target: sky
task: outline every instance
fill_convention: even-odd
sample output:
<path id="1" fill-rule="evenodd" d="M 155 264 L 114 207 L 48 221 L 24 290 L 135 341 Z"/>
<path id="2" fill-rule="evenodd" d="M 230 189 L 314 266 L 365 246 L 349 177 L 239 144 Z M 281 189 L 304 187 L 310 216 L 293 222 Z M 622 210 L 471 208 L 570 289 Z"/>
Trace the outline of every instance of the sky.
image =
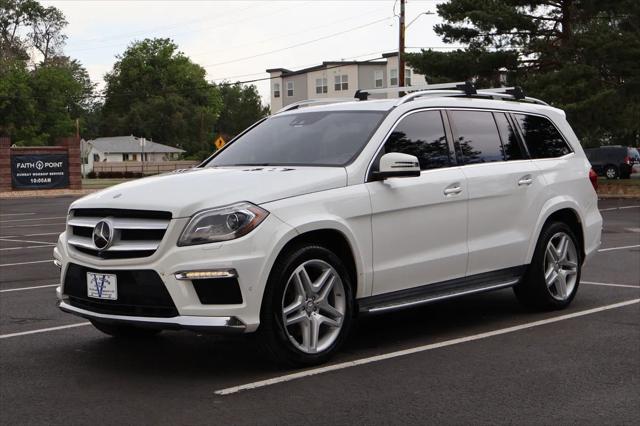
<path id="1" fill-rule="evenodd" d="M 319 64 L 323 61 L 348 60 L 365 60 L 378 57 L 381 53 L 398 50 L 398 18 L 393 13 L 400 11 L 397 0 L 290 0 L 286 1 L 126 0 L 40 0 L 44 6 L 53 5 L 63 11 L 69 24 L 65 31 L 68 37 L 64 54 L 81 61 L 99 88 L 104 87 L 103 75 L 112 68 L 117 56 L 133 41 L 153 37 L 171 38 L 177 43 L 181 51 L 206 69 L 209 81 L 244 81 L 269 77 L 265 70 L 269 68 L 298 69 Z M 423 12 L 436 11 L 436 6 L 442 0 L 407 0 L 406 23 L 418 18 L 405 30 L 407 51 L 416 51 L 420 48 L 446 48 L 446 44 L 434 33 L 433 26 L 441 21 L 437 15 L 424 15 Z M 269 103 L 269 81 L 255 82 L 265 104 Z"/>

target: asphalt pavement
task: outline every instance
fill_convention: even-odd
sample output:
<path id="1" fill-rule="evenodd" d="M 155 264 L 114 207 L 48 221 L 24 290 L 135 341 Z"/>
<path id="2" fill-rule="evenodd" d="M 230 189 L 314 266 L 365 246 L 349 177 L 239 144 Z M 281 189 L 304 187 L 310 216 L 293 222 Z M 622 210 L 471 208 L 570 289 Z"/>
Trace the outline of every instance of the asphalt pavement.
<path id="1" fill-rule="evenodd" d="M 0 200 L 0 423 L 4 425 L 30 424 L 505 424 L 640 424 L 640 200 L 601 200 L 599 204 L 604 220 L 603 244 L 598 254 L 585 266 L 578 295 L 567 310 L 542 313 L 528 311 L 520 306 L 509 289 L 360 320 L 343 351 L 327 365 L 311 370 L 278 370 L 259 354 L 251 337 L 223 337 L 183 332 L 163 332 L 157 339 L 124 342 L 104 336 L 84 320 L 58 311 L 55 302 L 55 287 L 59 281 L 59 270 L 51 263 L 52 249 L 59 233 L 63 231 L 66 211 L 74 197 Z"/>

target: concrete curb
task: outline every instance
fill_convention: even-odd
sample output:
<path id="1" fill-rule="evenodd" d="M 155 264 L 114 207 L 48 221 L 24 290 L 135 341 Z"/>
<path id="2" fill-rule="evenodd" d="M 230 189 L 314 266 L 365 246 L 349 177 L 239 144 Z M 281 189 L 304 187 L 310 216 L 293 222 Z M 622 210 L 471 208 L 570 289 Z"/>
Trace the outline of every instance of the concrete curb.
<path id="1" fill-rule="evenodd" d="M 66 189 L 59 189 L 55 190 L 36 190 L 14 191 L 0 192 L 0 199 L 34 198 L 47 198 L 74 195 L 86 195 L 100 190 L 98 189 L 80 189 L 76 190 Z"/>

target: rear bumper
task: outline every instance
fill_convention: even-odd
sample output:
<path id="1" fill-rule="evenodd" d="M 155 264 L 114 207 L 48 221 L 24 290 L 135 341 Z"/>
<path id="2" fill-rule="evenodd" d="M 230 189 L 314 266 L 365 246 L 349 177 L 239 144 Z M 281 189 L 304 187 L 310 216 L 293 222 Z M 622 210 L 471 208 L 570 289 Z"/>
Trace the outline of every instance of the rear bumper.
<path id="1" fill-rule="evenodd" d="M 149 328 L 168 329 L 185 329 L 195 331 L 203 331 L 217 333 L 245 333 L 247 326 L 235 317 L 215 317 L 193 316 L 177 316 L 169 318 L 129 316 L 106 314 L 98 313 L 72 306 L 62 299 L 57 305 L 62 311 L 88 319 L 108 323 L 112 323 L 125 324 Z"/>

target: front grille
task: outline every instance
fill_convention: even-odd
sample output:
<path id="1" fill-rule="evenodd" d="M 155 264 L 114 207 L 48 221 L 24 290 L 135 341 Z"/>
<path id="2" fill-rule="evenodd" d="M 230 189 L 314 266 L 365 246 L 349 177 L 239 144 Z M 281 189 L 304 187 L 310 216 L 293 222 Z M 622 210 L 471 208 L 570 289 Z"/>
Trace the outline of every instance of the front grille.
<path id="1" fill-rule="evenodd" d="M 159 317 L 167 318 L 177 316 L 178 312 L 163 282 L 157 272 L 150 270 L 97 270 L 74 264 L 69 264 L 64 281 L 64 292 L 72 306 L 98 313 L 117 315 L 134 316 Z M 117 278 L 117 286 L 118 300 L 105 300 L 90 298 L 87 293 L 87 272 L 92 272 L 110 274 L 115 274 Z"/>
<path id="2" fill-rule="evenodd" d="M 68 222 L 69 232 L 68 243 L 80 252 L 99 258 L 106 259 L 138 258 L 151 256 L 158 248 L 165 234 L 171 219 L 171 213 L 162 211 L 129 210 L 125 209 L 75 209 L 70 212 L 70 217 Z M 93 240 L 93 231 L 96 225 L 102 220 L 106 220 L 113 225 L 113 242 L 109 247 L 103 250 L 98 249 Z"/>

